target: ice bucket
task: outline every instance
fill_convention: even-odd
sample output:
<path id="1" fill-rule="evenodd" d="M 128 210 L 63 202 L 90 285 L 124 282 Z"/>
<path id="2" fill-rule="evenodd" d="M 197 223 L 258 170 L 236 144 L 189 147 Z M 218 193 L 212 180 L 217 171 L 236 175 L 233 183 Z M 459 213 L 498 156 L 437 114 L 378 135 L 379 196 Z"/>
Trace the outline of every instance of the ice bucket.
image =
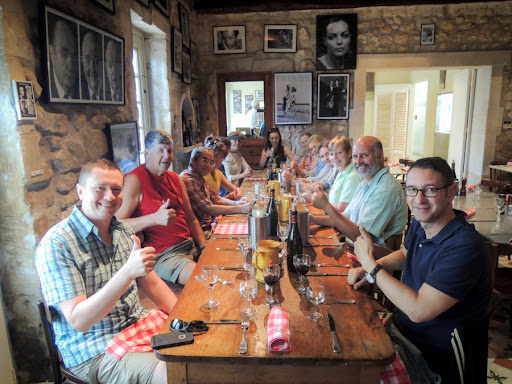
<path id="1" fill-rule="evenodd" d="M 251 212 L 248 216 L 248 233 L 251 238 L 251 247 L 254 251 L 257 247 L 257 243 L 261 240 L 265 240 L 269 239 L 269 220 L 270 220 L 269 216 L 266 212 L 260 217 L 254 217 Z"/>

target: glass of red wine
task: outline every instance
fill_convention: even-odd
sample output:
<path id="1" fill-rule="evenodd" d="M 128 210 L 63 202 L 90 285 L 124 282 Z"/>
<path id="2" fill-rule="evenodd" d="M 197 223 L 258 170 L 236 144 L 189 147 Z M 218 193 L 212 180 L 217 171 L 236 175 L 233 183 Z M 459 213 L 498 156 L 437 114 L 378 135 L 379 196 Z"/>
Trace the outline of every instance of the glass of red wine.
<path id="1" fill-rule="evenodd" d="M 271 307 L 275 305 L 279 304 L 279 301 L 273 297 L 273 286 L 279 281 L 280 277 L 280 269 L 279 265 L 272 265 L 272 268 L 265 268 L 263 273 L 265 282 L 270 288 L 270 293 L 264 301 L 265 304 Z"/>
<path id="2" fill-rule="evenodd" d="M 299 275 L 299 285 L 297 289 L 300 294 L 305 293 L 307 288 L 303 284 L 308 280 L 304 277 L 309 271 L 311 264 L 311 257 L 307 254 L 297 254 L 293 256 L 293 263 L 296 270 Z"/>

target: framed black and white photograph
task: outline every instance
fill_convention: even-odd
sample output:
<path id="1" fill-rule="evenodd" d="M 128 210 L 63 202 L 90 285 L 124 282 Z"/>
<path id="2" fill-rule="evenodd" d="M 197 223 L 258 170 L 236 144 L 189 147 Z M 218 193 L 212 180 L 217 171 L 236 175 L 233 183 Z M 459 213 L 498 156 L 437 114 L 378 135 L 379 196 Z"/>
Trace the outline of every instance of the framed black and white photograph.
<path id="1" fill-rule="evenodd" d="M 180 3 L 178 3 L 181 30 L 183 41 L 183 45 L 187 46 L 185 47 L 190 47 L 190 40 L 189 23 L 188 12 L 186 8 Z"/>
<path id="2" fill-rule="evenodd" d="M 262 90 L 256 90 L 255 93 L 255 98 L 258 99 L 263 99 L 264 97 L 264 91 Z"/>
<path id="3" fill-rule="evenodd" d="M 43 65 L 46 83 L 43 88 L 49 103 L 79 103 L 124 105 L 125 101 L 124 91 L 125 87 L 124 44 L 124 39 L 75 18 L 46 5 L 44 6 L 45 38 L 43 49 Z M 112 98 L 112 90 L 116 94 L 116 98 Z"/>
<path id="4" fill-rule="evenodd" d="M 422 24 L 421 26 L 420 45 L 434 45 L 435 43 L 435 24 Z"/>
<path id="5" fill-rule="evenodd" d="M 254 99 L 254 95 L 245 95 L 245 115 L 252 107 L 252 103 Z"/>
<path id="6" fill-rule="evenodd" d="M 350 86 L 350 74 L 317 74 L 317 119 L 348 119 Z"/>
<path id="7" fill-rule="evenodd" d="M 198 65 L 197 48 L 196 44 L 191 41 L 190 44 L 190 49 L 191 69 L 191 75 L 192 79 L 198 79 Z"/>
<path id="8" fill-rule="evenodd" d="M 182 38 L 182 34 L 176 27 L 172 27 L 172 67 L 173 71 L 181 75 L 183 71 L 183 60 L 182 53 L 183 55 Z"/>
<path id="9" fill-rule="evenodd" d="M 200 132 L 201 130 L 200 111 L 199 100 L 195 98 L 192 99 L 195 114 L 196 122 L 196 126 Z"/>
<path id="10" fill-rule="evenodd" d="M 240 90 L 233 90 L 233 113 L 236 114 L 241 114 L 242 112 L 242 91 Z"/>
<path id="11" fill-rule="evenodd" d="M 116 0 L 89 0 L 101 6 L 108 11 L 112 13 L 115 13 L 115 6 L 114 1 Z"/>
<path id="12" fill-rule="evenodd" d="M 276 125 L 301 124 L 312 124 L 312 72 L 304 72 L 302 73 L 274 73 L 274 112 Z"/>
<path id="13" fill-rule="evenodd" d="M 246 53 L 246 43 L 245 26 L 226 26 L 222 27 L 214 26 L 213 29 L 213 34 L 214 54 L 229 54 Z"/>
<path id="14" fill-rule="evenodd" d="M 297 25 L 264 25 L 264 52 L 272 53 L 270 52 L 285 53 L 289 52 L 293 53 L 297 51 Z"/>
<path id="15" fill-rule="evenodd" d="M 16 103 L 17 119 L 20 120 L 33 120 L 37 118 L 37 114 L 35 100 L 32 83 L 28 81 L 19 81 L 13 80 L 12 83 L 13 90 Z"/>
<path id="16" fill-rule="evenodd" d="M 124 175 L 126 174 L 140 165 L 140 159 L 139 154 L 140 148 L 137 121 L 132 121 L 128 122 L 107 124 L 107 137 L 111 159 L 119 166 Z"/>
<path id="17" fill-rule="evenodd" d="M 191 84 L 191 67 L 190 54 L 184 51 L 183 50 L 182 56 L 183 54 L 183 74 L 182 78 L 183 82 L 187 84 Z"/>
<path id="18" fill-rule="evenodd" d="M 339 14 L 337 15 L 325 15 L 317 16 L 316 41 L 316 55 L 317 59 L 316 66 L 316 70 L 331 70 L 356 69 L 357 39 L 357 14 Z"/>
<path id="19" fill-rule="evenodd" d="M 153 2 L 156 8 L 157 8 L 167 17 L 171 16 L 170 15 L 170 1 L 168 0 L 153 0 Z"/>
<path id="20" fill-rule="evenodd" d="M 149 8 L 149 1 L 151 0 L 136 0 L 147 8 Z"/>

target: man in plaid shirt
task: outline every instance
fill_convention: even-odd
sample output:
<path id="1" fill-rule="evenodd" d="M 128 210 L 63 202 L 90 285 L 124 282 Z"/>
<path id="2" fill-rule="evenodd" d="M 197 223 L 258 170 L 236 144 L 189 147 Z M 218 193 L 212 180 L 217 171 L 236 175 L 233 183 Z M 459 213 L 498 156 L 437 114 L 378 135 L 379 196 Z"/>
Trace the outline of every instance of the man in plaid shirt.
<path id="1" fill-rule="evenodd" d="M 207 232 L 211 230 L 212 217 L 219 215 L 235 214 L 242 213 L 249 213 L 251 208 L 245 197 L 237 201 L 224 198 L 210 188 L 204 178 L 204 177 L 210 173 L 215 165 L 213 150 L 205 147 L 199 147 L 192 151 L 188 169 L 184 170 L 180 175 L 184 182 L 189 195 L 191 206 L 204 231 Z"/>
<path id="2" fill-rule="evenodd" d="M 36 266 L 41 282 L 42 292 L 47 304 L 55 308 L 56 313 L 53 317 L 53 325 L 57 344 L 65 365 L 85 380 L 102 383 L 167 383 L 165 363 L 156 359 L 153 353 L 127 353 L 118 361 L 104 349 L 113 337 L 145 316 L 147 312 L 139 302 L 136 280 L 163 311 L 169 313 L 176 302 L 176 296 L 152 269 L 155 263 L 154 248 L 141 248 L 140 241 L 126 224 L 114 217 L 122 202 L 123 173 L 115 164 L 107 160 L 101 159 L 83 166 L 76 189 L 82 204 L 76 206 L 70 216 L 51 228 L 41 241 L 36 252 Z"/>

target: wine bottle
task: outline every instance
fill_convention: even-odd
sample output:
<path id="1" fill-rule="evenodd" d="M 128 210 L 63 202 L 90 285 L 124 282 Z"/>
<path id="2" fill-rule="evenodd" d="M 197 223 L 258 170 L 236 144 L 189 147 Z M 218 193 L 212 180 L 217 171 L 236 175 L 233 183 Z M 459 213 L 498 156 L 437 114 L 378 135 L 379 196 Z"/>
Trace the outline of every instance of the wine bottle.
<path id="1" fill-rule="evenodd" d="M 272 180 L 273 174 L 272 175 L 273 169 L 273 157 L 269 158 L 267 166 L 267 184 Z"/>
<path id="2" fill-rule="evenodd" d="M 290 229 L 288 238 L 287 243 L 287 266 L 288 270 L 295 273 L 296 271 L 293 262 L 293 256 L 297 254 L 301 254 L 303 251 L 303 244 L 297 221 L 297 208 L 296 204 L 292 204 L 292 207 L 290 213 Z"/>
<path id="3" fill-rule="evenodd" d="M 302 180 L 297 178 L 296 183 L 296 195 L 293 201 L 296 205 L 296 209 L 298 213 L 302 213 L 305 212 L 306 208 L 306 202 L 303 196 L 302 195 Z"/>
<path id="4" fill-rule="evenodd" d="M 272 236 L 277 236 L 278 216 L 278 211 L 277 204 L 275 196 L 275 183 L 271 185 L 270 196 L 267 212 L 269 216 L 269 235 Z"/>

